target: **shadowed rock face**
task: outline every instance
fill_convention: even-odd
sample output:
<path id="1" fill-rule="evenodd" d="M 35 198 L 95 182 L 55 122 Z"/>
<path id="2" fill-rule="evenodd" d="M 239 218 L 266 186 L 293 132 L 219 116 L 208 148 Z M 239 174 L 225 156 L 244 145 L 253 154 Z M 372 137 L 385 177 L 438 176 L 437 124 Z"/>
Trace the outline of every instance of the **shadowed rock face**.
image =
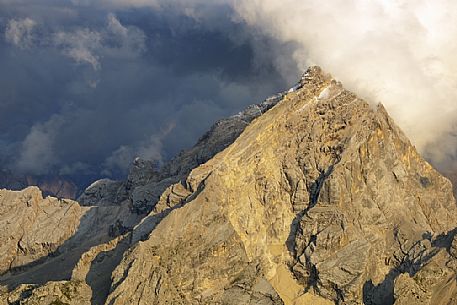
<path id="1" fill-rule="evenodd" d="M 446 177 L 452 182 L 453 188 L 454 196 L 457 196 L 457 171 L 451 172 L 447 171 L 449 172 L 443 172 L 442 174 Z"/>
<path id="2" fill-rule="evenodd" d="M 90 304 L 91 296 L 92 292 L 89 286 L 83 282 L 74 281 L 70 282 L 64 281 L 59 281 L 57 282 L 50 282 L 40 287 L 33 285 L 21 285 L 11 292 L 5 300 L 0 300 L 0 304 L 41 305 L 71 305 Z"/>
<path id="3" fill-rule="evenodd" d="M 136 160 L 126 182 L 98 181 L 80 197 L 86 205 L 97 205 L 100 212 L 129 207 L 129 211 L 119 212 L 123 221 L 110 228 L 112 238 L 93 243 L 81 254 L 69 277 L 40 286 L 21 285 L 10 291 L 0 292 L 0 302 L 20 301 L 26 304 L 39 304 L 39 296 L 53 293 L 67 304 L 251 304 L 264 305 L 337 304 L 398 305 L 411 304 L 456 304 L 457 243 L 455 238 L 457 214 L 451 183 L 424 161 L 381 106 L 373 107 L 344 88 L 318 67 L 309 69 L 294 89 L 262 104 L 249 108 L 241 114 L 219 122 L 191 149 L 182 153 L 159 171 L 148 161 Z M 136 226 L 132 219 L 126 227 L 128 217 L 147 214 Z M 90 228 L 85 230 L 76 241 L 89 237 Z M 73 294 L 68 298 L 65 287 L 72 287 Z"/>

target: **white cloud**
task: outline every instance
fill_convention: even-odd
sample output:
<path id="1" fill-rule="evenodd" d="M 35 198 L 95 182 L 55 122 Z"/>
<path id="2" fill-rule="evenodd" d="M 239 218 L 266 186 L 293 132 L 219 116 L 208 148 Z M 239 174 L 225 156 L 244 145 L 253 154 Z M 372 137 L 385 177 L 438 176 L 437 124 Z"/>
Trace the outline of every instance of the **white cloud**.
<path id="1" fill-rule="evenodd" d="M 72 0 L 73 4 L 107 8 L 109 12 L 128 7 L 149 7 L 153 9 L 171 9 L 198 20 L 213 12 L 201 8 L 205 6 L 231 5 L 237 13 L 237 18 L 255 28 L 250 34 L 262 42 L 265 34 L 278 40 L 295 49 L 293 60 L 266 44 L 254 44 L 256 56 L 274 54 L 274 61 L 285 78 L 290 80 L 297 67 L 302 71 L 309 65 L 318 64 L 343 82 L 345 86 L 371 101 L 384 103 L 397 122 L 408 134 L 419 149 L 437 163 L 454 158 L 457 142 L 455 134 L 457 118 L 457 43 L 456 37 L 457 29 L 457 2 L 449 0 L 423 1 L 389 0 L 330 0 L 326 1 L 312 0 L 157 0 Z M 43 40 L 47 47 L 58 47 L 66 56 L 79 63 L 89 65 L 95 69 L 101 69 L 105 57 L 137 57 L 145 47 L 146 36 L 140 29 L 126 24 L 113 14 L 109 14 L 102 28 L 63 28 L 62 32 L 49 34 Z M 33 45 L 37 23 L 30 18 L 10 20 L 5 31 L 5 39 L 12 44 L 23 48 Z M 142 149 L 138 146 L 130 153 L 135 155 Z M 125 149 L 119 152 L 125 155 Z"/>
<path id="2" fill-rule="evenodd" d="M 121 37 L 125 37 L 124 38 L 128 36 L 128 29 L 121 24 L 114 14 L 109 14 L 107 18 L 108 24 L 108 29 L 114 34 Z"/>
<path id="3" fill-rule="evenodd" d="M 15 45 L 18 47 L 23 49 L 31 47 L 33 43 L 33 31 L 37 23 L 33 19 L 27 18 L 22 19 L 10 19 L 6 27 L 5 33 L 5 37 L 6 41 Z"/>
<path id="4" fill-rule="evenodd" d="M 114 41 L 117 46 L 110 49 L 113 52 L 120 52 L 126 55 L 131 55 L 135 56 L 139 54 L 145 50 L 145 46 L 146 36 L 143 31 L 136 27 L 130 26 L 127 27 L 121 24 L 121 23 L 114 14 L 109 14 L 107 18 L 107 27 L 103 34 L 104 40 L 109 41 L 109 40 Z"/>
<path id="5" fill-rule="evenodd" d="M 457 2 L 449 0 L 424 1 L 384 0 L 365 1 L 361 0 L 332 0 L 328 1 L 312 0 L 253 0 L 249 1 L 235 0 L 234 6 L 241 19 L 264 33 L 285 42 L 293 42 L 297 45 L 294 58 L 296 65 L 302 69 L 309 65 L 318 64 L 338 78 L 348 87 L 363 96 L 374 102 L 382 102 L 419 149 L 439 163 L 445 156 L 442 151 L 453 146 L 454 154 L 457 147 L 457 141 L 450 135 L 457 117 L 457 42 Z"/>
<path id="6" fill-rule="evenodd" d="M 135 157 L 135 152 L 131 147 L 126 145 L 122 145 L 117 149 L 105 160 L 104 165 L 104 169 L 102 172 L 103 175 L 112 176 L 112 169 L 119 169 L 123 172 L 127 172 L 129 165 Z"/>
<path id="7" fill-rule="evenodd" d="M 103 164 L 104 168 L 101 174 L 110 176 L 113 170 L 119 170 L 122 172 L 127 172 L 132 162 L 137 156 L 147 160 L 152 160 L 161 163 L 163 158 L 162 153 L 163 146 L 162 141 L 175 127 L 175 123 L 170 123 L 158 132 L 152 135 L 145 141 L 135 146 L 122 145 L 117 149 L 107 158 Z"/>
<path id="8" fill-rule="evenodd" d="M 55 45 L 62 48 L 63 53 L 73 59 L 78 63 L 86 62 L 92 65 L 93 69 L 96 70 L 100 68 L 99 56 L 97 54 L 98 50 L 102 48 L 102 35 L 98 32 L 87 29 L 79 29 L 73 32 L 59 32 L 54 35 L 54 41 Z"/>
<path id="9" fill-rule="evenodd" d="M 76 162 L 72 164 L 67 164 L 60 168 L 59 173 L 59 175 L 72 175 L 76 173 L 91 173 L 91 170 L 89 165 L 85 163 L 81 162 Z"/>
<path id="10" fill-rule="evenodd" d="M 18 171 L 36 174 L 45 174 L 51 167 L 59 162 L 55 153 L 54 141 L 58 131 L 64 125 L 64 120 L 62 117 L 55 115 L 51 119 L 44 123 L 40 123 L 33 126 L 21 145 L 21 151 L 15 166 Z"/>
<path id="11" fill-rule="evenodd" d="M 131 26 L 127 27 L 121 24 L 114 14 L 108 14 L 106 27 L 98 30 L 91 30 L 87 28 L 81 28 L 74 31 L 62 31 L 55 33 L 53 39 L 54 45 L 61 48 L 63 53 L 74 60 L 78 63 L 89 63 L 95 71 L 101 68 L 100 58 L 107 55 L 122 57 L 128 57 L 137 56 L 145 50 L 145 41 L 146 37 L 143 31 L 135 27 Z"/>
<path id="12" fill-rule="evenodd" d="M 70 31 L 66 30 L 61 30 L 57 32 L 42 32 L 38 45 L 33 43 L 38 39 L 34 37 L 33 33 L 37 26 L 37 22 L 30 18 L 18 19 L 11 19 L 8 23 L 5 32 L 5 39 L 10 43 L 22 49 L 29 48 L 33 46 L 57 48 L 66 56 L 70 58 L 79 64 L 89 64 L 95 71 L 101 68 L 101 59 L 104 55 L 118 57 L 135 57 L 140 55 L 146 48 L 145 44 L 146 36 L 143 31 L 136 27 L 132 26 L 124 26 L 114 14 L 110 13 L 107 17 L 106 24 L 104 27 L 96 29 L 84 28 L 76 28 Z"/>

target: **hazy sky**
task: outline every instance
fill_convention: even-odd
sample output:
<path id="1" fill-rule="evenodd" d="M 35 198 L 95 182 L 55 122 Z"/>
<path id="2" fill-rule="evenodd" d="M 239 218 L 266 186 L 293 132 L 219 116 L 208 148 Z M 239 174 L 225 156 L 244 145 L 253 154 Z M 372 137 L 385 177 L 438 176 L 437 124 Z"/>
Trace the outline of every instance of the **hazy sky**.
<path id="1" fill-rule="evenodd" d="M 91 174 L 120 176 L 135 156 L 164 160 L 190 145 L 217 119 L 237 112 L 247 105 L 259 102 L 264 98 L 293 84 L 308 65 L 318 64 L 343 82 L 345 86 L 374 103 L 381 102 L 422 153 L 436 165 L 442 168 L 456 167 L 457 128 L 457 2 L 450 0 L 423 1 L 383 0 L 282 0 L 92 0 L 52 1 L 0 0 L 0 136 L 0 158 L 4 164 L 18 170 L 32 173 Z"/>

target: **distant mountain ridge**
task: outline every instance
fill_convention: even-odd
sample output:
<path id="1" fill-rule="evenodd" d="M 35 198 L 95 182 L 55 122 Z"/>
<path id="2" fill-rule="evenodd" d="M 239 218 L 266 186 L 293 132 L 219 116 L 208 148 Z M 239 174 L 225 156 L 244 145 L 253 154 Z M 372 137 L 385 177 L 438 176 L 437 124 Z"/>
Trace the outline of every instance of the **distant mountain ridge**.
<path id="1" fill-rule="evenodd" d="M 56 175 L 31 175 L 17 174 L 10 170 L 6 169 L 0 169 L 0 188 L 12 190 L 21 190 L 29 186 L 36 186 L 40 188 L 45 196 L 48 195 L 60 198 L 75 199 L 82 192 L 81 188 L 73 181 L 70 178 Z"/>

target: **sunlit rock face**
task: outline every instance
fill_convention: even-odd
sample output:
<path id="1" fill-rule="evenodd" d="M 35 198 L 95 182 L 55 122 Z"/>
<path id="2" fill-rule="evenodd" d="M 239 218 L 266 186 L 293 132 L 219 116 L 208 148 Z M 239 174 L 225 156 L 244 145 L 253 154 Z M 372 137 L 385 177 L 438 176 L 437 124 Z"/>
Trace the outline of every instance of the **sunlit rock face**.
<path id="1" fill-rule="evenodd" d="M 391 305 L 416 304 L 456 304 L 457 243 L 454 239 L 457 225 L 457 210 L 451 183 L 432 168 L 418 153 L 381 105 L 374 106 L 359 98 L 318 67 L 312 67 L 303 76 L 299 83 L 290 90 L 215 125 L 192 149 L 185 151 L 160 169 L 145 160 L 135 159 L 127 181 L 98 181 L 86 190 L 80 200 L 89 207 L 75 207 L 76 211 L 98 211 L 83 237 L 106 229 L 107 224 L 112 224 L 102 238 L 80 253 L 69 277 L 39 285 L 17 285 L 0 290 L 0 301 L 39 304 L 40 297 L 53 294 L 62 302 L 70 304 L 255 304 L 259 305 L 342 304 Z"/>
<path id="2" fill-rule="evenodd" d="M 168 187 L 181 180 L 185 179 L 192 169 L 206 162 L 234 142 L 235 140 L 254 119 L 260 116 L 279 102 L 286 93 L 282 92 L 265 99 L 262 103 L 250 105 L 242 111 L 234 115 L 216 122 L 197 142 L 193 147 L 182 151 L 176 156 L 167 162 L 160 168 L 153 162 L 139 158 L 133 160 L 126 181 L 115 181 L 108 179 L 103 179 L 96 181 L 86 188 L 78 198 L 78 202 L 84 205 L 110 206 L 124 204 L 129 205 L 132 212 L 141 215 L 147 214 L 154 208 L 162 194 Z"/>
<path id="3" fill-rule="evenodd" d="M 21 191 L 0 190 L 0 221 L 1 225 L 0 236 L 0 274 L 4 273 L 34 262 L 53 253 L 68 239 L 75 233 L 78 227 L 85 210 L 75 201 L 59 199 L 51 197 L 43 198 L 42 192 L 36 187 L 29 187 Z"/>
<path id="4" fill-rule="evenodd" d="M 172 210 L 144 241 L 134 247 L 113 274 L 113 287 L 107 303 L 122 304 L 129 300 L 142 304 L 163 304 L 167 302 L 189 304 L 304 304 L 317 297 L 317 302 L 343 304 L 393 304 L 395 295 L 394 285 L 406 275 L 413 277 L 438 256 L 445 256 L 457 215 L 451 184 L 422 159 L 408 140 L 390 118 L 382 106 L 375 107 L 360 99 L 318 68 L 311 68 L 304 76 L 299 86 L 290 91 L 275 107 L 252 122 L 230 146 L 205 164 L 193 170 L 185 181 L 165 192 L 156 207 L 167 207 Z M 182 190 L 179 199 L 169 200 L 174 188 Z M 441 264 L 442 273 L 451 275 L 455 271 Z M 430 280 L 435 285 L 444 285 L 438 276 Z M 434 296 L 426 294 L 427 302 Z"/>

